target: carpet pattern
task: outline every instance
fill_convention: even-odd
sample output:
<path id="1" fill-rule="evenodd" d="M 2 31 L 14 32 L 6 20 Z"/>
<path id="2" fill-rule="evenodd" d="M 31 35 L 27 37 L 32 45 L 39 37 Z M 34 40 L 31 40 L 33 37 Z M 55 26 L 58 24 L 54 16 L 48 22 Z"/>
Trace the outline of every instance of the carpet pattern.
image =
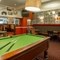
<path id="1" fill-rule="evenodd" d="M 58 41 L 50 41 L 49 45 L 48 54 L 48 60 L 60 60 L 60 42 Z M 38 58 L 38 60 L 44 60 L 44 53 L 43 52 L 37 56 Z"/>

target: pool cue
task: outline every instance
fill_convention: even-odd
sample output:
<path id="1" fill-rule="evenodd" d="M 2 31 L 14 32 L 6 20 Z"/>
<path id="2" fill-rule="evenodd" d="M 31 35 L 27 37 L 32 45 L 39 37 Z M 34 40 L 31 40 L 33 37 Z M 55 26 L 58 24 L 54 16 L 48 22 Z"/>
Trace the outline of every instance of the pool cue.
<path id="1" fill-rule="evenodd" d="M 0 46 L 0 51 L 2 49 L 11 43 L 17 39 L 17 38 L 9 42 L 1 47 Z"/>
<path id="2" fill-rule="evenodd" d="M 6 46 L 10 44 L 12 42 L 8 42 L 8 43 L 1 47 L 0 46 L 0 50 L 4 48 Z"/>
<path id="3" fill-rule="evenodd" d="M 19 38 L 17 39 L 13 42 L 13 44 L 5 51 L 7 52 L 12 48 Z"/>

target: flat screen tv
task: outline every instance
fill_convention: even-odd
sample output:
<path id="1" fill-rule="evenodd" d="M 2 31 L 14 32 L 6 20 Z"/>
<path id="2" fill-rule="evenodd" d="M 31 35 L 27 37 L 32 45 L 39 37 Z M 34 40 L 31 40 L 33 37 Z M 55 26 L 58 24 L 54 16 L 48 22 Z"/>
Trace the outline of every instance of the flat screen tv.
<path id="1" fill-rule="evenodd" d="M 22 17 L 29 17 L 29 12 L 26 10 L 22 10 L 21 15 L 22 13 Z"/>

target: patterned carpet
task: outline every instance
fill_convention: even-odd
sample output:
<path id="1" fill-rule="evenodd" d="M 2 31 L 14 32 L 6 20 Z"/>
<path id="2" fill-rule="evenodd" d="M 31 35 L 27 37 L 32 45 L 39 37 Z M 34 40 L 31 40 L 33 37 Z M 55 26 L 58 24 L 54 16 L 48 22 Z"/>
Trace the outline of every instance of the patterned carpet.
<path id="1" fill-rule="evenodd" d="M 50 45 L 48 51 L 48 60 L 60 60 L 60 42 L 58 41 L 50 41 Z M 44 56 L 42 52 L 40 55 L 38 55 L 39 60 L 44 60 L 43 56 Z"/>

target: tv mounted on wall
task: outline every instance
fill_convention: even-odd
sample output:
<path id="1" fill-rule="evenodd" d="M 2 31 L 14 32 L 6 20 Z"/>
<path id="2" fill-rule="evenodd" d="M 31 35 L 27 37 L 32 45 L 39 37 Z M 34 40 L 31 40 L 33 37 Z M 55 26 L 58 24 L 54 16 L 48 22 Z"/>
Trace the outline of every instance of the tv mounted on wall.
<path id="1" fill-rule="evenodd" d="M 22 16 L 23 17 L 29 17 L 29 12 L 26 10 L 22 10 L 22 14 L 21 12 Z"/>

